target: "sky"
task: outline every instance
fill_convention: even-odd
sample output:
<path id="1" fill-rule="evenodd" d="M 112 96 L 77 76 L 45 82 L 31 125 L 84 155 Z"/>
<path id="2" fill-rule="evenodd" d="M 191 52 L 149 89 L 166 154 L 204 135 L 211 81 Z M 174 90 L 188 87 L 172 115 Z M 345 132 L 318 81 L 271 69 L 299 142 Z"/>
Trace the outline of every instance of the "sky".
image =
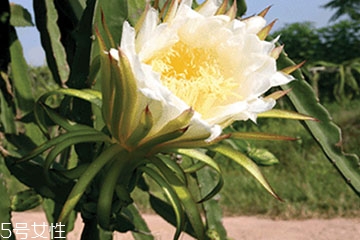
<path id="1" fill-rule="evenodd" d="M 329 24 L 329 20 L 334 11 L 320 7 L 331 0 L 248 0 L 246 1 L 248 8 L 245 16 L 250 16 L 260 12 L 268 6 L 272 6 L 266 17 L 266 21 L 270 22 L 275 19 L 277 19 L 276 25 L 274 27 L 275 30 L 281 28 L 287 24 L 298 22 L 302 22 L 309 21 L 314 23 L 315 27 L 323 27 Z M 25 57 L 28 63 L 33 66 L 37 66 L 45 64 L 45 55 L 42 49 L 40 42 L 39 34 L 36 27 L 18 27 L 17 29 L 18 36 L 23 46 Z M 32 0 L 10 0 L 10 1 L 21 5 L 28 9 L 33 16 L 32 4 Z"/>

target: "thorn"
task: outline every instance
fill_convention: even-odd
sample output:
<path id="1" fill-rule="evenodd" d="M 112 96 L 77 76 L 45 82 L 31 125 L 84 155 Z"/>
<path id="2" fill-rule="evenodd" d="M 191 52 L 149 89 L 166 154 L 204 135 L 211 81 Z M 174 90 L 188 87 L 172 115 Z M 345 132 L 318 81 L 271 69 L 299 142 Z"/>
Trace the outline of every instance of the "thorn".
<path id="1" fill-rule="evenodd" d="M 230 17 L 232 20 L 236 18 L 237 10 L 237 1 L 234 1 L 232 6 L 230 8 L 226 13 L 226 15 Z"/>
<path id="2" fill-rule="evenodd" d="M 281 69 L 281 73 L 282 72 L 286 74 L 290 74 L 296 70 L 300 68 L 304 65 L 306 61 L 302 61 L 302 62 L 296 65 L 294 65 L 287 67 L 283 69 Z"/>
<path id="3" fill-rule="evenodd" d="M 280 55 L 284 48 L 284 45 L 280 45 L 282 46 L 279 46 L 273 49 L 270 55 L 275 59 L 278 59 Z"/>
<path id="4" fill-rule="evenodd" d="M 228 0 L 224 0 L 222 4 L 220 5 L 215 14 L 216 15 L 221 15 L 226 13 L 226 11 L 228 4 Z"/>
<path id="5" fill-rule="evenodd" d="M 258 16 L 260 16 L 264 18 L 272 6 L 271 4 L 270 6 L 269 6 L 259 13 Z"/>
<path id="6" fill-rule="evenodd" d="M 257 34 L 260 40 L 265 40 L 268 35 L 273 27 L 277 20 L 276 18 L 275 20 L 274 20 L 269 24 L 259 31 L 258 34 Z"/>
<path id="7" fill-rule="evenodd" d="M 291 91 L 293 90 L 291 88 L 283 91 L 277 91 L 263 98 L 266 99 L 272 99 L 276 100 L 286 95 Z"/>

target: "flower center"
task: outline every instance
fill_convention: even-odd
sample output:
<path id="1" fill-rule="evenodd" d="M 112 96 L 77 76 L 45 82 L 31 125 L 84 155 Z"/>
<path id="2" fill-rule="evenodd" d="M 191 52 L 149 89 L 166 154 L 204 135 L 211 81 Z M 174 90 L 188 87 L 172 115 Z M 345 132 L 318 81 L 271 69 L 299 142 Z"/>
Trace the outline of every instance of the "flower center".
<path id="1" fill-rule="evenodd" d="M 146 63 L 152 66 L 153 70 L 161 74 L 161 80 L 164 85 L 178 97 L 184 101 L 196 111 L 200 113 L 206 119 L 211 113 L 211 109 L 224 103 L 229 97 L 235 95 L 234 90 L 240 86 L 234 82 L 233 78 L 225 78 L 224 76 L 229 76 L 229 72 L 225 75 L 225 65 L 220 62 L 217 54 L 214 49 L 193 47 L 181 41 L 179 41 L 170 48 L 161 52 L 150 59 Z"/>

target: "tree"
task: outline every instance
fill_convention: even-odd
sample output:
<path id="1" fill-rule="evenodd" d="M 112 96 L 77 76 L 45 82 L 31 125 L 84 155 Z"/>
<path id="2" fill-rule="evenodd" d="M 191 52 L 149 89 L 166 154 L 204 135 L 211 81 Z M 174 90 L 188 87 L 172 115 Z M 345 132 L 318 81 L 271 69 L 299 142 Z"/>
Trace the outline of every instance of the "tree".
<path id="1" fill-rule="evenodd" d="M 358 0 L 333 0 L 322 6 L 325 8 L 334 9 L 336 9 L 336 11 L 330 20 L 334 21 L 341 17 L 342 16 L 348 16 L 353 20 L 359 21 L 360 19 L 360 1 Z"/>
<path id="2" fill-rule="evenodd" d="M 318 48 L 321 43 L 321 39 L 317 31 L 314 26 L 311 22 L 305 22 L 303 23 L 297 23 L 289 24 L 284 27 L 278 31 L 273 33 L 272 36 L 275 37 L 280 35 L 280 43 L 284 45 L 286 51 L 291 59 L 292 59 L 296 62 L 307 61 L 314 61 L 318 60 L 319 49 Z"/>
<path id="3" fill-rule="evenodd" d="M 342 102 L 353 98 L 359 95 L 359 84 L 360 80 L 359 76 L 360 36 L 360 27 L 349 20 L 343 20 L 333 25 L 317 29 L 309 22 L 286 25 L 284 28 L 274 33 L 273 36 L 281 35 L 280 41 L 285 44 L 285 49 L 289 56 L 297 62 L 306 61 L 304 72 L 307 78 L 322 101 L 336 100 Z"/>

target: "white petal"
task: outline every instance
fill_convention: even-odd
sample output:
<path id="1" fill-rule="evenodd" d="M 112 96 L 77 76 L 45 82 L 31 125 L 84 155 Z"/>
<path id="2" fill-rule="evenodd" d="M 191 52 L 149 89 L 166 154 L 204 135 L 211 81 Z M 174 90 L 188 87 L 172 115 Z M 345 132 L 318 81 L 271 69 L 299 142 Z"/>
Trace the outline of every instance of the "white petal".
<path id="1" fill-rule="evenodd" d="M 145 43 L 153 36 L 153 33 L 157 26 L 159 20 L 158 13 L 155 9 L 151 8 L 150 8 L 147 13 L 144 21 L 136 37 L 136 51 L 139 53 Z"/>
<path id="2" fill-rule="evenodd" d="M 253 16 L 243 21 L 247 24 L 246 25 L 247 31 L 248 33 L 257 34 L 260 30 L 266 26 L 266 22 L 265 19 L 259 16 Z"/>
<path id="3" fill-rule="evenodd" d="M 213 16 L 216 12 L 220 5 L 220 1 L 214 0 L 209 0 L 205 2 L 203 6 L 199 9 L 199 13 L 204 16 Z"/>

